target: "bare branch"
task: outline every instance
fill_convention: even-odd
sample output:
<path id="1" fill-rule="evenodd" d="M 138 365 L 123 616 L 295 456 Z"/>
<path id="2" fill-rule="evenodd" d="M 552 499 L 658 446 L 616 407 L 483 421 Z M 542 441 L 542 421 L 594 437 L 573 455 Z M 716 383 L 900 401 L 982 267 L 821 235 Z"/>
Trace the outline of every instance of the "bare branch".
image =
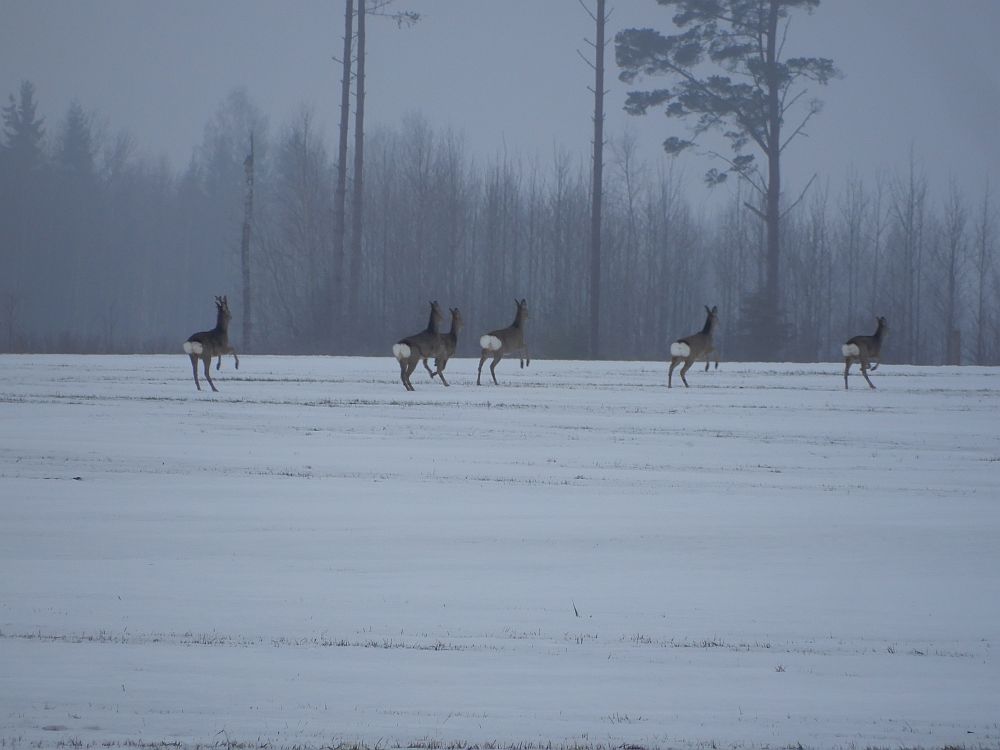
<path id="1" fill-rule="evenodd" d="M 806 193 L 813 182 L 817 179 L 817 175 L 815 173 L 810 179 L 806 186 L 803 189 L 800 195 L 785 211 L 780 214 L 780 219 L 784 219 L 804 198 Z"/>

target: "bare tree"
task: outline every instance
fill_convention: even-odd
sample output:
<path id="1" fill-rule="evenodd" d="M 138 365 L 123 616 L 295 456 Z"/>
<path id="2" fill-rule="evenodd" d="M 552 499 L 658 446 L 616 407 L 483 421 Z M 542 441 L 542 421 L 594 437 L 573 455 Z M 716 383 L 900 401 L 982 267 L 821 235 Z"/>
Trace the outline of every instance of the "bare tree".
<path id="1" fill-rule="evenodd" d="M 252 334 L 251 273 L 251 257 L 250 253 L 251 237 L 251 230 L 253 218 L 254 182 L 254 136 L 251 130 L 250 137 L 250 148 L 249 153 L 244 161 L 245 184 L 244 218 L 242 227 L 241 246 L 242 309 L 242 345 L 245 350 L 249 350 Z"/>
<path id="2" fill-rule="evenodd" d="M 976 326 L 977 331 L 976 342 L 976 362 L 980 365 L 987 364 L 987 331 L 991 324 L 991 317 L 987 314 L 988 279 L 991 275 L 996 247 L 996 211 L 992 202 L 991 184 L 987 181 L 984 191 L 980 213 L 976 227 L 975 246 L 976 252 L 975 263 L 977 283 L 976 297 L 977 301 Z"/>
<path id="3" fill-rule="evenodd" d="M 345 258 L 347 169 L 352 62 L 353 27 L 354 9 L 353 0 L 345 0 L 345 9 L 342 57 L 340 61 L 342 67 L 340 115 L 338 138 L 337 180 L 334 196 L 334 232 L 333 257 L 331 267 L 333 271 L 330 288 L 339 292 L 341 288 L 341 276 Z M 331 296 L 331 312 L 335 297 Z"/>
<path id="4" fill-rule="evenodd" d="M 594 86 L 590 89 L 594 95 L 592 180 L 591 193 L 590 250 L 590 312 L 589 337 L 590 357 L 597 359 L 600 353 L 600 319 L 602 255 L 601 240 L 602 224 L 604 121 L 604 98 L 606 92 L 604 86 L 606 40 L 605 29 L 609 14 L 606 10 L 606 0 L 596 0 L 596 11 L 592 11 L 580 0 L 581 6 L 595 22 L 595 42 L 588 42 L 594 49 L 594 62 L 587 61 L 595 73 Z"/>
<path id="5" fill-rule="evenodd" d="M 939 332 L 945 345 L 943 353 L 945 364 L 957 365 L 961 363 L 961 332 L 959 328 L 960 308 L 960 290 L 967 257 L 967 227 L 968 215 L 964 201 L 953 181 L 945 202 L 942 220 L 933 245 L 934 254 L 938 267 L 936 290 L 939 310 L 939 317 L 943 330 Z"/>

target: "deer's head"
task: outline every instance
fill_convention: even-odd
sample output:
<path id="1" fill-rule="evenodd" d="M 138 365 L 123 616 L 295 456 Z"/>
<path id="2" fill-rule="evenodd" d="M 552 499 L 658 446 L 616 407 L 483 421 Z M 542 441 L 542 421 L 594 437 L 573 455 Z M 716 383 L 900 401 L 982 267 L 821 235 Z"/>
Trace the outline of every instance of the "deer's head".
<path id="1" fill-rule="evenodd" d="M 458 333 L 464 325 L 459 309 L 457 308 L 450 308 L 450 312 L 452 317 L 452 329 L 454 333 Z"/>
<path id="2" fill-rule="evenodd" d="M 431 320 L 436 329 L 444 319 L 444 317 L 438 302 L 435 300 L 430 302 L 431 308 Z"/>
<path id="3" fill-rule="evenodd" d="M 525 320 L 529 318 L 527 303 L 525 297 L 518 301 L 515 297 L 515 302 L 517 306 L 517 317 L 522 320 Z"/>
<path id="4" fill-rule="evenodd" d="M 710 309 L 706 304 L 705 308 L 708 315 L 708 319 L 714 326 L 718 321 L 718 314 L 717 316 L 718 307 L 714 306 Z"/>
<path id="5" fill-rule="evenodd" d="M 215 302 L 217 309 L 218 316 L 220 321 L 223 320 L 227 323 L 231 320 L 232 316 L 228 304 L 227 296 L 215 296 Z"/>
<path id="6" fill-rule="evenodd" d="M 883 335 L 890 331 L 885 317 L 879 316 L 877 318 L 877 326 Z"/>

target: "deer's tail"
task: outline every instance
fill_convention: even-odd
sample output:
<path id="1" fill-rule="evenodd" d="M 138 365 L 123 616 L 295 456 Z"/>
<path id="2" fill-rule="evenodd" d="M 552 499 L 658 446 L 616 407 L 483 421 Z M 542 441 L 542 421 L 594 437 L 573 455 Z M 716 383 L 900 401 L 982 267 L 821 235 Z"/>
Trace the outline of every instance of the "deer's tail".
<path id="1" fill-rule="evenodd" d="M 502 348 L 502 342 L 498 337 L 490 334 L 486 334 L 480 337 L 480 345 L 482 349 L 489 351 L 496 351 Z"/>
<path id="2" fill-rule="evenodd" d="M 411 348 L 407 343 L 399 342 L 401 343 L 394 344 L 392 348 L 393 356 L 398 360 L 404 360 L 409 358 L 411 354 Z"/>
<path id="3" fill-rule="evenodd" d="M 842 347 L 843 356 L 848 357 L 855 357 L 859 356 L 860 352 L 859 347 L 855 344 L 844 344 Z"/>
<path id="4" fill-rule="evenodd" d="M 183 347 L 186 354 L 193 355 L 201 355 L 203 351 L 203 344 L 197 341 L 189 341 L 184 342 Z"/>
<path id="5" fill-rule="evenodd" d="M 690 354 L 690 349 L 689 345 L 681 341 L 678 341 L 671 344 L 670 349 L 670 353 L 672 357 L 688 357 Z"/>

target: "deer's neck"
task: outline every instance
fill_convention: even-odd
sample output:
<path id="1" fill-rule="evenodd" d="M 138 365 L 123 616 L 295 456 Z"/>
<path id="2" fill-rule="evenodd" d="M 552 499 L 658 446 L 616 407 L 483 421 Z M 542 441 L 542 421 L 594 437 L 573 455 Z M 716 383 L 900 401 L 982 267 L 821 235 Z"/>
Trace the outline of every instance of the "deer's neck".
<path id="1" fill-rule="evenodd" d="M 885 330 L 883 324 L 879 323 L 878 327 L 872 338 L 880 344 L 883 338 Z"/>
<path id="2" fill-rule="evenodd" d="M 713 321 L 710 315 L 706 320 L 701 333 L 710 336 L 712 333 L 713 325 Z"/>
<path id="3" fill-rule="evenodd" d="M 510 328 L 519 329 L 523 327 L 524 319 L 524 315 L 519 311 L 516 316 Z"/>
<path id="4" fill-rule="evenodd" d="M 225 316 L 225 315 L 220 312 L 217 318 L 217 321 L 215 331 L 224 335 L 228 333 L 228 321 Z"/>

